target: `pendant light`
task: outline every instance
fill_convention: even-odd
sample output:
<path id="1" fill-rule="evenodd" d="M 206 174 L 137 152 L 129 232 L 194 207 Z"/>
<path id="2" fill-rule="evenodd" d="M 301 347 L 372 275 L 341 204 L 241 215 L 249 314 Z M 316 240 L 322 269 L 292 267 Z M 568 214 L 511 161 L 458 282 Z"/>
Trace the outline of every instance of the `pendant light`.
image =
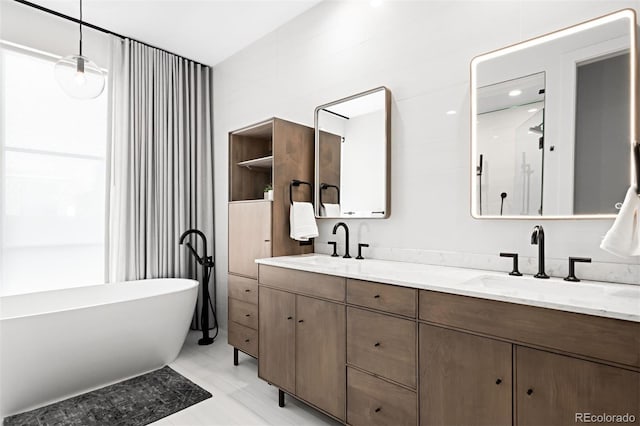
<path id="1" fill-rule="evenodd" d="M 80 13 L 79 28 L 80 32 L 79 45 L 79 54 L 67 56 L 61 59 L 56 62 L 54 71 L 56 79 L 63 91 L 71 97 L 79 99 L 92 99 L 98 97 L 104 89 L 105 81 L 105 76 L 103 71 L 92 61 L 82 55 L 82 0 L 80 0 Z"/>

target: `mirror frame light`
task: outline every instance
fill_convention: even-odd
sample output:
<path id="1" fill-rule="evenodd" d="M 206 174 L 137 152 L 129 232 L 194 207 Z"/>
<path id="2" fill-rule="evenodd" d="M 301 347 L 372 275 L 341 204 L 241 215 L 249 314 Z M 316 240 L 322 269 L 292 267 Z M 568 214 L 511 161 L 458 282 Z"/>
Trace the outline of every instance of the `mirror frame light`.
<path id="1" fill-rule="evenodd" d="M 316 183 L 314 186 L 314 214 L 317 219 L 388 219 L 391 213 L 391 92 L 386 86 L 382 86 L 359 93 L 316 107 L 314 111 L 314 148 L 315 154 L 314 169 L 315 167 L 314 179 Z M 381 216 L 364 217 L 355 215 L 347 217 L 321 216 L 318 214 L 320 210 L 319 201 L 319 179 L 319 132 L 320 132 L 318 120 L 320 111 L 326 108 L 348 101 L 381 91 L 384 90 L 385 98 L 385 136 L 386 142 L 385 155 L 386 159 L 385 196 L 385 214 Z"/>
<path id="2" fill-rule="evenodd" d="M 477 65 L 485 61 L 548 42 L 622 19 L 628 19 L 629 23 L 630 51 L 630 89 L 629 93 L 630 111 L 630 138 L 629 143 L 630 185 L 634 184 L 635 167 L 633 157 L 633 146 L 636 141 L 640 143 L 638 136 L 640 132 L 640 120 L 636 117 L 640 95 L 640 88 L 638 82 L 638 46 L 637 17 L 634 9 L 624 9 L 612 13 L 534 38 L 500 49 L 488 52 L 477 56 L 472 59 L 470 67 L 471 97 L 470 120 L 471 130 L 469 171 L 470 175 L 470 212 L 472 217 L 476 219 L 531 220 L 545 220 L 562 219 L 566 220 L 585 219 L 609 219 L 616 218 L 616 214 L 555 215 L 538 216 L 494 215 L 478 215 L 476 175 L 474 166 L 477 155 L 477 124 L 476 120 L 477 110 Z"/>

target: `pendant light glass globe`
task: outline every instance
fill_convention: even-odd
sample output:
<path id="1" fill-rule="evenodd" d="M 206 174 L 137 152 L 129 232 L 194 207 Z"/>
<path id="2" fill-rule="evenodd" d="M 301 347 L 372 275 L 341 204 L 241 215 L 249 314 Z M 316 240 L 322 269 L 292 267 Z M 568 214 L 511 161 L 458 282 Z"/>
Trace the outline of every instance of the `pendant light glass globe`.
<path id="1" fill-rule="evenodd" d="M 98 97 L 104 89 L 105 83 L 105 76 L 103 71 L 93 62 L 84 56 L 76 55 L 70 55 L 59 60 L 55 65 L 54 73 L 55 77 L 63 91 L 68 95 L 77 99 L 92 99 Z"/>

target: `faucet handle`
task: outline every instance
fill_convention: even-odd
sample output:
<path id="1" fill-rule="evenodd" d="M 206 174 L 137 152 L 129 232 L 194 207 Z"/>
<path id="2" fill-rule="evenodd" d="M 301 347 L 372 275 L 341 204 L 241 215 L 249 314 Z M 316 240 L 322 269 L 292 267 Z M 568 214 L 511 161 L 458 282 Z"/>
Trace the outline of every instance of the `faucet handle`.
<path id="1" fill-rule="evenodd" d="M 333 246 L 333 252 L 331 256 L 332 257 L 338 257 L 337 250 L 337 242 L 335 241 L 329 241 L 328 244 Z"/>
<path id="2" fill-rule="evenodd" d="M 592 259 L 591 258 L 573 257 L 569 257 L 569 272 L 568 276 L 564 278 L 565 281 L 576 282 L 580 282 L 580 278 L 579 280 L 575 275 L 575 264 L 576 262 L 587 263 L 591 263 Z"/>
<path id="3" fill-rule="evenodd" d="M 359 260 L 365 259 L 364 258 L 361 253 L 361 249 L 364 247 L 369 247 L 369 244 L 359 243 L 358 246 L 358 256 L 355 258 Z"/>
<path id="4" fill-rule="evenodd" d="M 522 276 L 522 273 L 520 273 L 518 265 L 518 254 L 516 253 L 509 253 L 501 252 L 499 257 L 508 257 L 513 258 L 513 263 L 512 270 L 509 274 L 509 275 L 514 276 Z"/>

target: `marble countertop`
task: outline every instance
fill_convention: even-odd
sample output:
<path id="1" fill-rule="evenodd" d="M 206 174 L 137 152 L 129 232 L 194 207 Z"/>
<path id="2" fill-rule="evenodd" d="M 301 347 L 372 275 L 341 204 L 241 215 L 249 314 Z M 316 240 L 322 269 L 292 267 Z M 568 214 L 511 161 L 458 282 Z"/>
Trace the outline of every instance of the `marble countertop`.
<path id="1" fill-rule="evenodd" d="M 511 277 L 507 273 L 452 267 L 371 259 L 357 260 L 318 254 L 276 257 L 255 260 L 259 264 L 280 267 L 375 282 L 391 284 L 420 289 L 481 298 L 598 316 L 640 322 L 640 285 L 635 285 L 587 281 L 582 281 L 577 283 L 567 282 L 559 278 L 552 278 L 545 280 L 528 277 Z"/>

